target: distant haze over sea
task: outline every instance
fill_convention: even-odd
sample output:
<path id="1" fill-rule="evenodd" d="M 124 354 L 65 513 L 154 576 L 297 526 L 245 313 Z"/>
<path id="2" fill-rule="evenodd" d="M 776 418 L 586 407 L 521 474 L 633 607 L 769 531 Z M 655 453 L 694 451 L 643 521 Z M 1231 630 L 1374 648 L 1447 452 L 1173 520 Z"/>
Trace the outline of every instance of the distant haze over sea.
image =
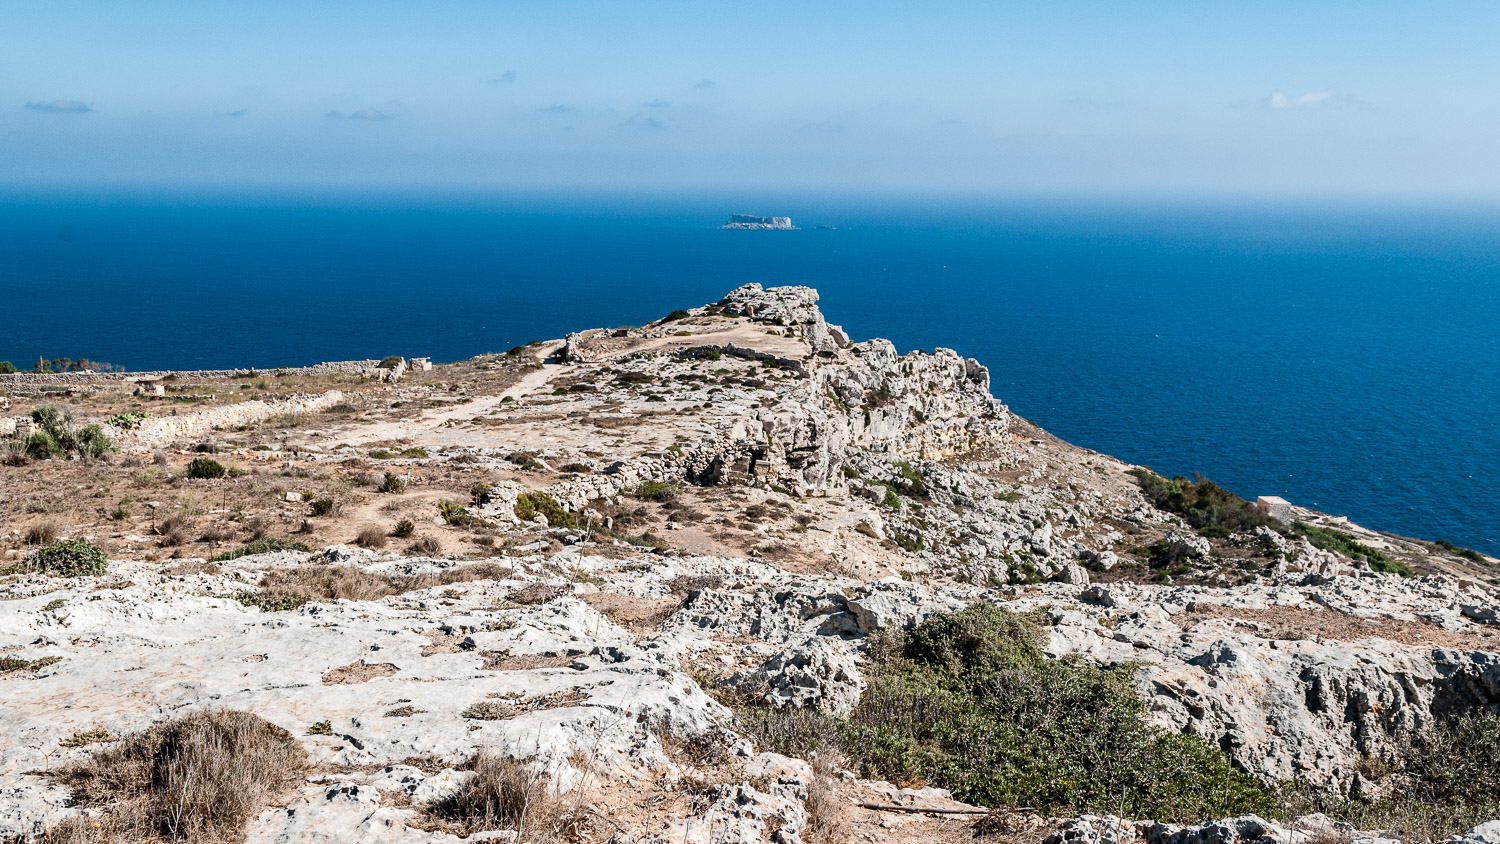
<path id="1" fill-rule="evenodd" d="M 991 368 L 994 393 L 1017 413 L 1068 440 L 1169 474 L 1199 472 L 1244 495 L 1275 494 L 1385 530 L 1500 552 L 1500 506 L 1492 490 L 1500 471 L 1500 210 L 1415 204 L 1375 206 L 1135 201 L 1061 202 L 799 198 L 416 199 L 369 196 L 343 200 L 14 196 L 0 204 L 0 357 L 27 369 L 39 355 L 108 361 L 131 369 L 265 367 L 396 354 L 454 360 L 597 325 L 640 324 L 678 308 L 714 301 L 740 283 L 818 287 L 825 314 L 857 338 L 888 337 L 902 350 L 949 346 Z M 720 231 L 730 213 L 791 216 L 799 231 Z"/>

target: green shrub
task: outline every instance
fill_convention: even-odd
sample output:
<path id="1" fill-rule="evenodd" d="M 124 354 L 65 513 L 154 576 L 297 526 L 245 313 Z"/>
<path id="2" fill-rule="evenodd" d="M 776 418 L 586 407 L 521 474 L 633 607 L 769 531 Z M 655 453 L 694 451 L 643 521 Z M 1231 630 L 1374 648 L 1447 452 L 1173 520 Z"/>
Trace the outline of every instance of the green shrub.
<path id="1" fill-rule="evenodd" d="M 708 361 L 719 361 L 723 357 L 720 349 L 710 348 L 703 352 L 704 359 Z"/>
<path id="2" fill-rule="evenodd" d="M 1355 541 L 1351 535 L 1339 531 L 1317 527 L 1300 522 L 1293 522 L 1294 532 L 1307 538 L 1309 542 L 1319 549 L 1334 551 L 1352 557 L 1361 555 L 1366 558 L 1371 569 L 1375 571 L 1398 574 L 1404 577 L 1412 576 L 1415 572 L 1403 563 L 1386 557 L 1378 551 Z"/>
<path id="3" fill-rule="evenodd" d="M 263 537 L 247 543 L 240 548 L 222 553 L 212 558 L 210 562 L 222 562 L 236 559 L 241 557 L 259 554 L 283 551 L 293 551 L 303 553 L 311 553 L 311 548 L 299 541 L 284 537 Z"/>
<path id="4" fill-rule="evenodd" d="M 18 369 L 8 360 L 0 361 L 0 374 L 13 374 L 18 372 Z"/>
<path id="5" fill-rule="evenodd" d="M 316 517 L 325 517 L 338 515 L 341 511 L 341 505 L 337 500 L 331 497 L 314 498 L 310 503 L 311 509 L 311 514 Z"/>
<path id="6" fill-rule="evenodd" d="M 1480 563 L 1486 562 L 1485 556 L 1472 549 L 1461 547 L 1445 539 L 1439 539 L 1434 544 L 1446 551 L 1473 562 Z"/>
<path id="7" fill-rule="evenodd" d="M 99 425 L 91 424 L 71 432 L 66 445 L 82 459 L 86 461 L 90 461 L 101 458 L 106 454 L 115 450 L 115 445 L 112 439 L 107 436 Z"/>
<path id="8" fill-rule="evenodd" d="M 242 590 L 231 596 L 238 602 L 247 607 L 255 607 L 264 612 L 291 611 L 299 608 L 311 600 L 308 596 L 289 592 L 264 592 L 253 590 Z"/>
<path id="9" fill-rule="evenodd" d="M 550 494 L 538 491 L 519 494 L 513 511 L 517 517 L 527 522 L 532 521 L 538 513 L 545 515 L 551 527 L 576 527 L 575 517 L 564 509 Z"/>
<path id="10" fill-rule="evenodd" d="M 381 492 L 393 494 L 400 494 L 405 492 L 405 484 L 399 477 L 387 471 L 379 488 Z"/>
<path id="11" fill-rule="evenodd" d="M 493 498 L 494 485 L 486 482 L 475 482 L 470 488 L 471 505 L 478 507 L 489 503 Z"/>
<path id="12" fill-rule="evenodd" d="M 399 538 L 409 538 L 414 534 L 415 526 L 413 522 L 409 519 L 402 519 L 397 522 L 392 531 L 392 536 Z"/>
<path id="13" fill-rule="evenodd" d="M 472 522 L 474 518 L 463 505 L 445 500 L 441 500 L 438 504 L 439 515 L 446 524 L 454 526 L 465 526 Z"/>
<path id="14" fill-rule="evenodd" d="M 25 453 L 32 459 L 40 460 L 63 456 L 66 452 L 56 436 L 44 430 L 34 432 L 23 438 Z"/>
<path id="15" fill-rule="evenodd" d="M 657 481 L 646 481 L 639 484 L 633 493 L 636 497 L 647 500 L 664 502 L 673 500 L 681 493 L 681 489 L 669 483 Z"/>
<path id="16" fill-rule="evenodd" d="M 691 316 L 689 311 L 681 309 L 676 309 L 671 312 L 660 321 L 664 323 L 667 322 L 675 321 L 687 318 Z"/>
<path id="17" fill-rule="evenodd" d="M 804 754 L 824 743 L 837 747 L 863 775 L 899 782 L 924 781 L 953 791 L 956 798 L 985 806 L 1029 806 L 1046 813 L 1106 812 L 1165 820 L 1197 820 L 1270 810 L 1272 797 L 1264 786 L 1231 766 L 1221 751 L 1198 738 L 1171 733 L 1151 724 L 1129 681 L 1130 665 L 1110 670 L 1047 658 L 1040 649 L 1041 629 L 1033 619 L 980 603 L 960 613 L 935 615 L 910 631 L 883 635 L 870 642 L 868 689 L 847 721 L 806 712 L 751 709 L 741 714 L 745 724 L 767 750 Z"/>
<path id="18" fill-rule="evenodd" d="M 388 356 L 382 359 L 376 367 L 386 369 L 394 369 L 399 365 L 403 363 L 404 359 L 400 356 Z"/>
<path id="19" fill-rule="evenodd" d="M 213 479 L 223 477 L 226 473 L 225 467 L 214 459 L 206 457 L 200 457 L 192 460 L 187 467 L 186 474 L 188 478 L 203 479 Z"/>
<path id="20" fill-rule="evenodd" d="M 1194 482 L 1180 476 L 1169 480 L 1148 470 L 1136 469 L 1128 472 L 1136 478 L 1147 499 L 1157 508 L 1182 515 L 1189 525 L 1201 532 L 1205 529 L 1220 528 L 1225 532 L 1246 531 L 1262 526 L 1280 530 L 1276 522 L 1252 504 L 1200 475 L 1195 475 Z"/>
<path id="21" fill-rule="evenodd" d="M 397 454 L 385 449 L 377 449 L 370 452 L 369 455 L 372 459 L 379 459 L 381 460 L 392 459 L 398 456 Z"/>
<path id="22" fill-rule="evenodd" d="M 27 565 L 53 576 L 68 577 L 105 575 L 107 571 L 106 555 L 97 545 L 81 540 L 61 539 L 50 543 L 29 555 L 26 559 Z"/>
<path id="23" fill-rule="evenodd" d="M 152 417 L 151 413 L 124 413 L 108 418 L 105 423 L 123 430 L 128 430 L 136 428 L 144 420 Z"/>

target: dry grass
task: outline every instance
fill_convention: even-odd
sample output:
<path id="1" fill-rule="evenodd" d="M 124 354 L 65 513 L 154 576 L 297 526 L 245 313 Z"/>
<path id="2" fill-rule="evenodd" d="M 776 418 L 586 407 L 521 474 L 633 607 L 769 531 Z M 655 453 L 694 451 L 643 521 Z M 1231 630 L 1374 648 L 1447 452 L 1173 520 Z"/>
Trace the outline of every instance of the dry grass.
<path id="1" fill-rule="evenodd" d="M 571 592 L 570 588 L 564 585 L 556 584 L 532 583 L 514 590 L 508 596 L 508 600 L 519 605 L 538 605 L 547 603 L 563 595 Z"/>
<path id="2" fill-rule="evenodd" d="M 40 546 L 49 544 L 57 539 L 60 533 L 58 525 L 52 522 L 47 522 L 35 525 L 28 529 L 25 535 L 25 544 L 30 545 Z"/>
<path id="3" fill-rule="evenodd" d="M 818 755 L 812 762 L 813 776 L 808 784 L 806 800 L 804 806 L 807 818 L 804 840 L 811 842 L 831 842 L 843 840 L 846 836 L 844 813 L 844 804 L 838 794 L 832 761 L 827 753 Z"/>
<path id="4" fill-rule="evenodd" d="M 387 539 L 386 533 L 378 527 L 368 526 L 360 531 L 355 541 L 357 545 L 365 548 L 376 549 L 382 548 L 386 545 Z"/>
<path id="5" fill-rule="evenodd" d="M 427 808 L 426 813 L 435 826 L 465 836 L 484 830 L 515 830 L 519 841 L 543 842 L 574 838 L 584 819 L 579 809 L 565 806 L 560 796 L 554 792 L 546 776 L 525 761 L 517 760 L 488 751 L 480 751 L 463 766 L 474 774 L 455 794 Z"/>
<path id="6" fill-rule="evenodd" d="M 276 570 L 267 575 L 261 585 L 263 593 L 273 597 L 299 596 L 318 601 L 340 600 L 371 601 L 416 590 L 482 579 L 499 580 L 515 576 L 515 569 L 494 563 L 476 563 L 419 575 L 396 575 L 374 572 L 350 566 L 300 566 Z"/>
<path id="7" fill-rule="evenodd" d="M 46 832 L 41 840 L 50 844 L 107 841 L 133 842 L 180 841 L 212 843 L 242 840 L 247 823 L 301 777 L 308 761 L 300 744 L 289 732 L 249 713 L 237 711 L 198 712 L 127 737 L 83 763 L 58 772 L 58 778 L 70 786 L 76 805 L 104 810 L 96 819 L 74 818 Z"/>
<path id="8" fill-rule="evenodd" d="M 219 565 L 198 560 L 187 560 L 162 568 L 162 574 L 173 576 L 185 576 L 201 574 L 214 575 L 220 574 L 222 570 Z"/>

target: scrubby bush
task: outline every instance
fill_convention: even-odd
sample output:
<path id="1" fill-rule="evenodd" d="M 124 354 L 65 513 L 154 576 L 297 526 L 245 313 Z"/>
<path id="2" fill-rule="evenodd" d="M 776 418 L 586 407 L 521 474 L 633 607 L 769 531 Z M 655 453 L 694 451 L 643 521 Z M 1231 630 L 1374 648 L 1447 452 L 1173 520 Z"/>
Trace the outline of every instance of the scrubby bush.
<path id="1" fill-rule="evenodd" d="M 646 481 L 639 484 L 633 493 L 636 497 L 647 500 L 663 502 L 670 501 L 676 498 L 682 492 L 679 488 L 669 483 L 658 481 Z"/>
<path id="2" fill-rule="evenodd" d="M 13 374 L 18 372 L 18 370 L 10 360 L 0 361 L 0 374 Z"/>
<path id="3" fill-rule="evenodd" d="M 94 576 L 104 575 L 107 571 L 106 554 L 95 544 L 81 540 L 61 539 L 52 542 L 27 556 L 26 564 L 49 575 L 61 577 Z"/>
<path id="4" fill-rule="evenodd" d="M 1250 502 L 1196 474 L 1193 482 L 1179 476 L 1169 480 L 1148 470 L 1136 469 L 1128 472 L 1136 478 L 1146 498 L 1157 508 L 1183 516 L 1190 526 L 1199 530 L 1219 528 L 1225 531 L 1245 532 L 1261 526 L 1281 530 L 1276 522 Z"/>
<path id="5" fill-rule="evenodd" d="M 405 359 L 400 356 L 387 356 L 380 361 L 377 367 L 384 369 L 394 369 L 403 363 Z"/>
<path id="6" fill-rule="evenodd" d="M 66 453 L 57 437 L 47 431 L 43 430 L 34 432 L 22 438 L 27 456 L 36 460 L 43 460 L 58 456 L 62 456 Z"/>
<path id="7" fill-rule="evenodd" d="M 475 517 L 470 514 L 465 506 L 445 500 L 438 502 L 439 515 L 446 524 L 454 526 L 466 526 L 475 521 Z"/>
<path id="8" fill-rule="evenodd" d="M 1047 658 L 1040 648 L 1041 630 L 1035 620 L 987 605 L 976 605 L 960 613 L 936 615 L 909 631 L 886 634 L 871 642 L 869 687 L 847 721 L 804 711 L 745 710 L 743 720 L 768 750 L 803 754 L 820 745 L 833 745 L 865 775 L 900 782 L 923 781 L 952 790 L 959 799 L 987 806 L 1027 805 L 1046 812 L 1107 812 L 1166 820 L 1196 820 L 1269 810 L 1272 798 L 1263 785 L 1233 767 L 1221 751 L 1196 737 L 1174 734 L 1151 724 L 1128 679 L 1129 666 L 1110 670 Z"/>
<path id="9" fill-rule="evenodd" d="M 341 504 L 334 497 L 326 497 L 316 498 L 310 502 L 311 510 L 311 514 L 316 517 L 325 517 L 338 515 L 342 510 Z"/>
<path id="10" fill-rule="evenodd" d="M 539 514 L 546 516 L 549 526 L 556 527 L 576 527 L 576 518 L 564 509 L 550 494 L 538 491 L 519 494 L 513 510 L 514 514 L 523 521 L 530 522 Z"/>
<path id="11" fill-rule="evenodd" d="M 1485 556 L 1472 549 L 1458 546 L 1451 542 L 1445 539 L 1438 539 L 1434 544 L 1440 548 L 1448 552 L 1476 563 L 1486 563 Z"/>
<path id="12" fill-rule="evenodd" d="M 226 470 L 224 466 L 214 459 L 206 457 L 199 457 L 190 461 L 186 469 L 186 477 L 197 479 L 214 479 L 224 477 Z"/>
<path id="13" fill-rule="evenodd" d="M 35 459 L 45 459 L 73 453 L 85 461 L 91 461 L 102 457 L 115 449 L 115 445 L 99 425 L 93 424 L 77 427 L 70 412 L 51 405 L 46 405 L 32 410 L 32 420 L 40 429 L 23 439 L 28 456 Z"/>
<path id="14" fill-rule="evenodd" d="M 401 519 L 394 525 L 391 535 L 397 538 L 409 538 L 414 534 L 415 526 L 413 522 L 409 519 Z"/>
<path id="15" fill-rule="evenodd" d="M 43 835 L 44 842 L 101 841 L 236 841 L 243 838 L 245 825 L 301 778 L 308 761 L 300 742 L 282 728 L 244 711 L 205 711 L 162 723 L 108 746 L 88 760 L 60 771 L 59 779 L 71 788 L 74 805 L 109 810 L 73 818 Z"/>
<path id="16" fill-rule="evenodd" d="M 379 487 L 380 492 L 392 494 L 401 494 L 405 492 L 405 483 L 397 476 L 392 473 L 388 472 L 384 474 L 384 478 Z"/>
<path id="17" fill-rule="evenodd" d="M 494 485 L 486 482 L 476 482 L 470 486 L 470 496 L 472 505 L 478 507 L 486 505 L 492 500 L 493 496 Z"/>

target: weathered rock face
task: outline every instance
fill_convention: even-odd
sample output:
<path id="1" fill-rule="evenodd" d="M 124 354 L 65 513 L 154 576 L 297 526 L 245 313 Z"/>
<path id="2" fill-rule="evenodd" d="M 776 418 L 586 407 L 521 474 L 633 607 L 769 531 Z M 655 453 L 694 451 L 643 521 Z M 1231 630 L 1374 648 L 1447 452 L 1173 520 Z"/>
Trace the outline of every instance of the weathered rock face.
<path id="1" fill-rule="evenodd" d="M 1178 731 L 1198 735 L 1223 749 L 1246 770 L 1268 782 L 1299 779 L 1348 795 L 1371 795 L 1378 788 L 1359 774 L 1361 759 L 1394 757 L 1402 740 L 1447 714 L 1500 708 L 1500 657 L 1484 650 L 1406 645 L 1380 637 L 1378 623 L 1354 641 L 1304 638 L 1295 625 L 1310 614 L 1346 612 L 1381 619 L 1372 608 L 1384 605 L 1393 623 L 1418 616 L 1440 618 L 1444 628 L 1475 630 L 1460 621 L 1462 601 L 1450 582 L 1413 584 L 1393 576 L 1339 577 L 1313 587 L 1291 577 L 1273 585 L 1230 590 L 1129 585 L 1094 586 L 1077 594 L 1083 601 L 1110 606 L 1113 627 L 1101 626 L 1091 614 L 1057 613 L 1048 650 L 1056 655 L 1075 654 L 1102 665 L 1141 662 L 1136 682 L 1158 721 Z M 1285 613 L 1290 629 L 1278 629 L 1256 619 Z"/>
<path id="2" fill-rule="evenodd" d="M 774 407 L 723 426 L 711 442 L 700 445 L 689 457 L 686 468 L 691 478 L 705 483 L 761 479 L 807 493 L 844 488 L 840 469 L 852 448 L 906 457 L 935 460 L 983 442 L 998 442 L 1008 423 L 1008 410 L 989 394 L 989 372 L 976 361 L 964 359 L 948 348 L 899 356 L 891 343 L 879 339 L 851 345 L 841 328 L 828 325 L 816 305 L 818 293 L 807 287 L 762 288 L 756 283 L 733 290 L 718 306 L 762 322 L 798 331 L 808 344 L 808 356 L 801 370 L 806 380 Z"/>

